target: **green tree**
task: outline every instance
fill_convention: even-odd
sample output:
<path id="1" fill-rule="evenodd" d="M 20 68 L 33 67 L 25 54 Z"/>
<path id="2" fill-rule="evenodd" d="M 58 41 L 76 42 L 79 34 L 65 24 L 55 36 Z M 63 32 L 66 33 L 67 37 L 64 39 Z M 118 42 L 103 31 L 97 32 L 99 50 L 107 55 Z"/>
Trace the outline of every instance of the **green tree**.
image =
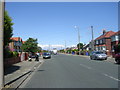
<path id="1" fill-rule="evenodd" d="M 38 42 L 37 44 L 37 39 L 31 38 L 27 39 L 27 41 L 22 45 L 21 49 L 25 52 L 32 52 L 33 53 L 39 51 L 39 47 L 37 46 Z"/>
<path id="2" fill-rule="evenodd" d="M 13 30 L 12 25 L 13 25 L 11 17 L 9 16 L 7 11 L 5 11 L 4 18 L 4 47 L 9 44 L 10 40 L 10 38 L 11 38 L 13 34 Z"/>
<path id="3" fill-rule="evenodd" d="M 79 51 L 79 46 L 80 44 L 80 49 L 83 49 L 83 45 L 84 47 L 83 43 L 79 43 L 78 45 L 77 43 L 77 47 Z"/>

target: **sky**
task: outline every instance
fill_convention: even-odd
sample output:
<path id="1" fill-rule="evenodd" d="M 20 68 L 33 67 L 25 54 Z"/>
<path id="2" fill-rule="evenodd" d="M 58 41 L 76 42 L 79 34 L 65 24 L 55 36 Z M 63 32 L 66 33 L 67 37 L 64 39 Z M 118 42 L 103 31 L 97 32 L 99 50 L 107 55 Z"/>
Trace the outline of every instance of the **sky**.
<path id="1" fill-rule="evenodd" d="M 65 46 L 65 41 L 67 47 L 69 46 L 73 46 L 77 45 L 78 41 L 78 29 L 75 28 L 75 26 L 79 27 L 80 35 L 80 42 L 84 43 L 85 44 L 89 43 L 89 42 L 92 38 L 91 32 L 91 28 L 89 27 L 93 26 L 94 34 L 94 39 L 101 35 L 103 29 L 106 29 L 106 31 L 110 31 L 111 30 L 116 32 L 117 30 L 118 32 L 118 3 L 116 2 L 7 2 L 6 5 L 6 10 L 8 11 L 9 15 L 13 20 L 12 22 L 14 23 L 13 28 L 13 37 L 21 37 L 23 40 L 24 41 L 28 39 L 30 37 L 39 39 L 38 40 L 38 42 L 40 46 L 45 48 L 43 49 L 47 49 L 50 46 L 62 48 Z"/>

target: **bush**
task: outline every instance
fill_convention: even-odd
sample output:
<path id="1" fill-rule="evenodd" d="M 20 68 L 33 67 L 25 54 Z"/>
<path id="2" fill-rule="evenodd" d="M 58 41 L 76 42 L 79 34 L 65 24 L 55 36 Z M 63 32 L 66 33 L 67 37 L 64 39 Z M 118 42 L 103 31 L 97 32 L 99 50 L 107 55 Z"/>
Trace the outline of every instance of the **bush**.
<path id="1" fill-rule="evenodd" d="M 4 49 L 4 58 L 7 58 L 18 57 L 19 53 L 18 55 L 18 52 L 13 52 L 7 49 Z"/>
<path id="2" fill-rule="evenodd" d="M 18 52 L 11 52 L 13 53 L 13 57 L 18 57 L 19 53 L 18 55 Z"/>
<path id="3" fill-rule="evenodd" d="M 9 58 L 13 57 L 13 53 L 11 51 L 4 49 L 4 58 Z"/>

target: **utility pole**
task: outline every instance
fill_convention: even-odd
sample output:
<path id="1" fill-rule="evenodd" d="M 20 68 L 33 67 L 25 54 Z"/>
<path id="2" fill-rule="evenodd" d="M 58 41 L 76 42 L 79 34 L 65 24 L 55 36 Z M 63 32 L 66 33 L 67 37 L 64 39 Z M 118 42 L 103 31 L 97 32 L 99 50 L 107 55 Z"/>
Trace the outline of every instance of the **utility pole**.
<path id="1" fill-rule="evenodd" d="M 79 27 L 75 26 L 75 27 L 78 31 L 78 44 L 79 46 L 78 45 L 79 49 L 79 56 L 80 54 L 80 34 Z"/>
<path id="2" fill-rule="evenodd" d="M 5 9 L 4 4 L 5 4 L 4 0 L 1 0 L 0 3 L 0 88 L 1 90 L 4 86 L 4 71 L 3 58 L 3 37 L 4 23 L 4 9 L 5 11 L 4 7 Z"/>
<path id="3" fill-rule="evenodd" d="M 94 35 L 93 30 L 93 26 L 91 26 L 92 38 L 92 51 L 94 51 Z"/>
<path id="4" fill-rule="evenodd" d="M 66 53 L 66 39 L 65 41 L 65 55 Z"/>
<path id="5" fill-rule="evenodd" d="M 49 43 L 49 51 L 51 51 L 51 48 Z"/>

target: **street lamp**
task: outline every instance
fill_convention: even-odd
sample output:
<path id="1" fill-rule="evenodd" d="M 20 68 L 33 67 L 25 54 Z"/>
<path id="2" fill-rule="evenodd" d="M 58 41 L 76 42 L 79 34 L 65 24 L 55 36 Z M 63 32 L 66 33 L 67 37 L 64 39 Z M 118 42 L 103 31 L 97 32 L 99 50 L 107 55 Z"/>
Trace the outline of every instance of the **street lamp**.
<path id="1" fill-rule="evenodd" d="M 80 54 L 80 38 L 79 27 L 78 26 L 74 26 L 76 27 L 74 28 L 78 30 L 78 39 L 79 51 L 79 56 Z"/>
<path id="2" fill-rule="evenodd" d="M 94 47 L 94 37 L 93 26 L 91 26 L 92 38 L 92 50 L 93 52 L 95 48 Z"/>
<path id="3" fill-rule="evenodd" d="M 66 53 L 66 39 L 65 41 L 65 55 Z"/>

